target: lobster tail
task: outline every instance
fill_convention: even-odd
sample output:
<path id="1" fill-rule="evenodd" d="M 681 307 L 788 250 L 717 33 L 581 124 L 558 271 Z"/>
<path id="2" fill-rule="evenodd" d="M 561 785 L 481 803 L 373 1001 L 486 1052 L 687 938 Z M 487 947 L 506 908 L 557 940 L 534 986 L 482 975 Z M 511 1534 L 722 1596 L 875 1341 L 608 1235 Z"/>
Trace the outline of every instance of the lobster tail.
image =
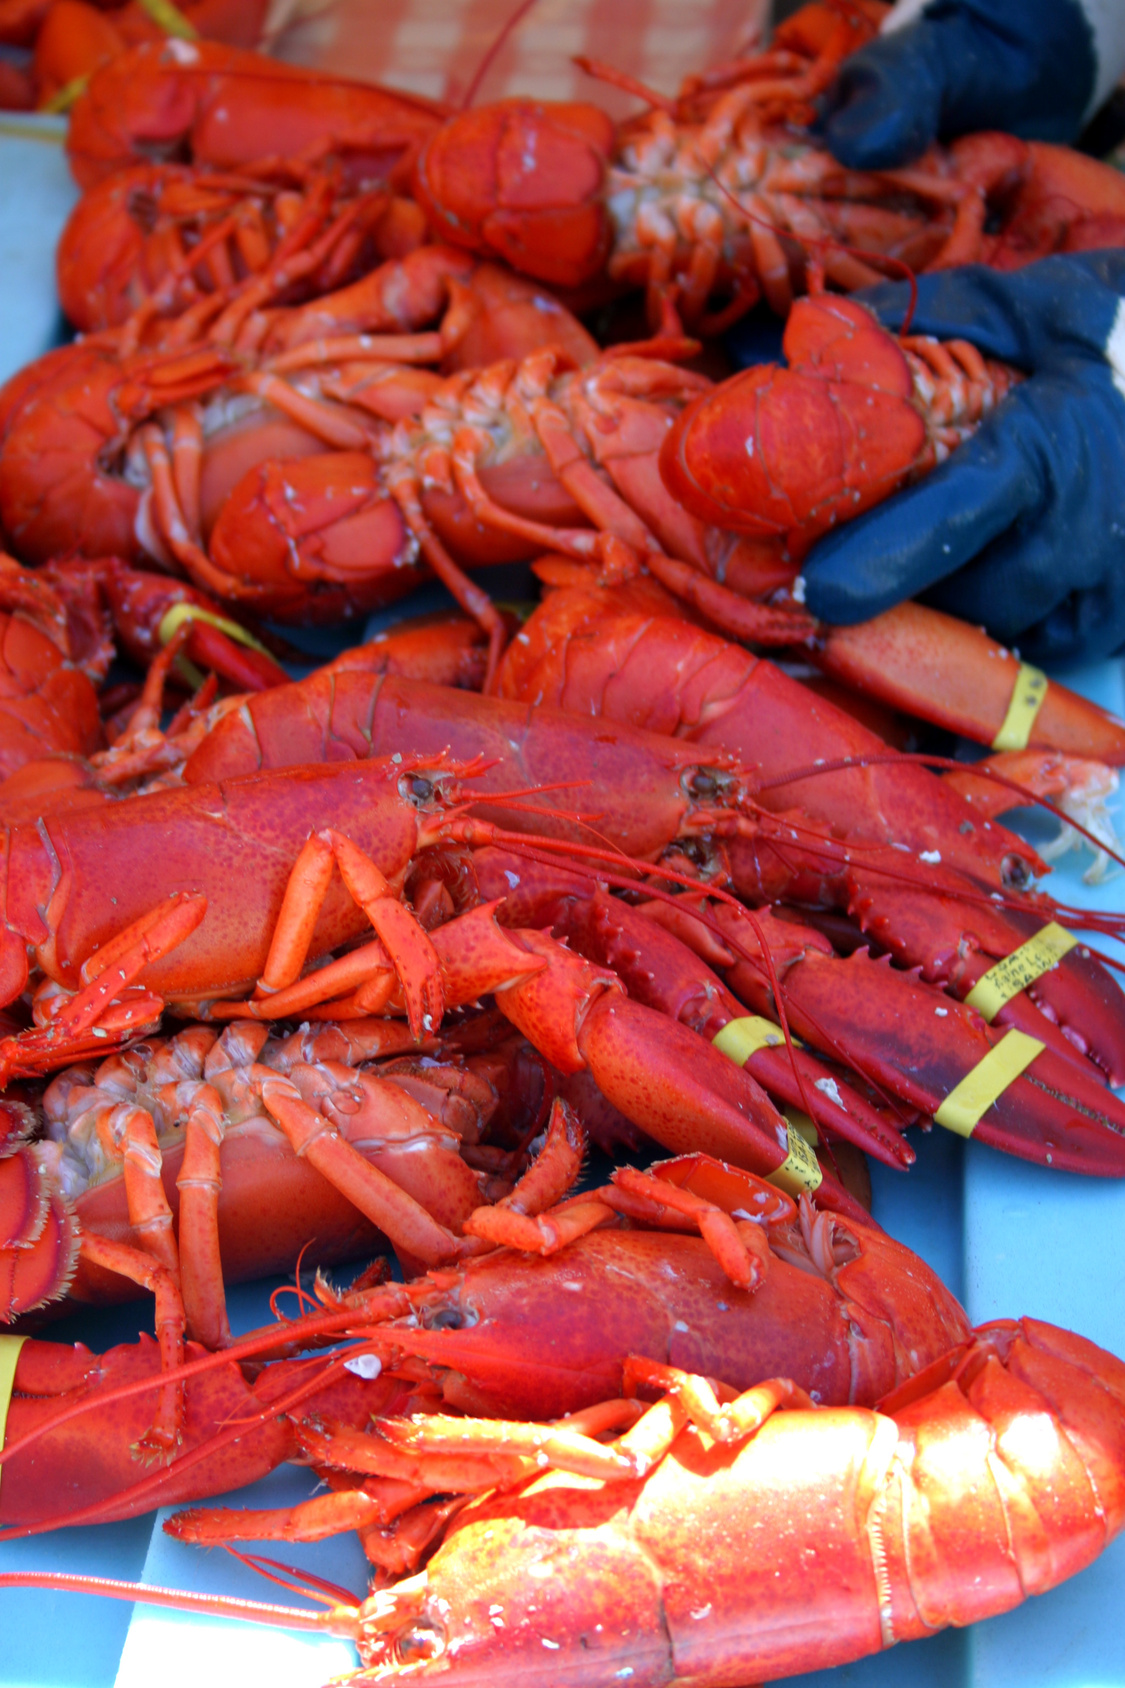
<path id="1" fill-rule="evenodd" d="M 872 1513 L 885 1548 L 885 1578 L 890 1597 L 883 1618 L 886 1641 L 922 1636 L 948 1624 L 964 1625 L 1013 1607 L 1028 1595 L 1045 1591 L 1089 1564 L 1125 1524 L 1125 1365 L 1092 1343 L 1041 1321 L 1025 1319 L 982 1326 L 947 1382 L 893 1412 L 899 1431 L 899 1456 L 908 1455 L 909 1475 L 892 1475 Z M 882 1406 L 919 1395 L 929 1374 L 922 1373 Z"/>

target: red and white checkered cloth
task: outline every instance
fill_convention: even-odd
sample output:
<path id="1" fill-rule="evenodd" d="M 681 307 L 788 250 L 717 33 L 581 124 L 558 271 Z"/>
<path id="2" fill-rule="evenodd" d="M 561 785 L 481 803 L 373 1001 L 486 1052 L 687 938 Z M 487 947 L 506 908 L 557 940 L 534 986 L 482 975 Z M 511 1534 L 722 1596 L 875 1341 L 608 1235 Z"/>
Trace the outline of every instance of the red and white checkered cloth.
<path id="1" fill-rule="evenodd" d="M 637 104 L 590 78 L 571 63 L 573 55 L 584 54 L 617 67 L 662 92 L 674 93 L 683 76 L 742 54 L 753 45 L 769 12 L 769 0 L 539 0 L 498 53 L 473 103 L 519 95 L 542 99 L 591 99 L 620 116 Z M 285 58 L 459 104 L 484 56 L 514 10 L 517 0 L 276 0 L 274 51 Z"/>

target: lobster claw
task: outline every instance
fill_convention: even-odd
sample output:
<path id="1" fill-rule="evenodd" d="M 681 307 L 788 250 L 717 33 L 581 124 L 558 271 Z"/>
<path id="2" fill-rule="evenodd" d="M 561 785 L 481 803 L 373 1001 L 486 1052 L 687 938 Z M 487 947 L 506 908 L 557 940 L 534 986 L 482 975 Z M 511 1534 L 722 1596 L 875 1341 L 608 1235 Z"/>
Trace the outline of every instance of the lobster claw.
<path id="1" fill-rule="evenodd" d="M 855 301 L 821 295 L 797 301 L 790 314 L 783 345 L 789 368 L 766 364 L 747 370 L 691 404 L 678 417 L 661 450 L 660 469 L 668 489 L 703 521 L 744 532 L 783 535 L 804 547 L 840 519 L 849 519 L 887 497 L 917 467 L 928 446 L 925 422 L 913 402 L 911 372 L 899 344 Z"/>

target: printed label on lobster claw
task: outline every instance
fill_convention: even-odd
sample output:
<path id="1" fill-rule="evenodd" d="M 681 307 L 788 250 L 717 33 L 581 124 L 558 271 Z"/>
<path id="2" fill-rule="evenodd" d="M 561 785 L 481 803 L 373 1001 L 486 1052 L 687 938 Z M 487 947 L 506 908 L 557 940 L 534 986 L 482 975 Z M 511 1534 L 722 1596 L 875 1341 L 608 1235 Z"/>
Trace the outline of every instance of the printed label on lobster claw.
<path id="1" fill-rule="evenodd" d="M 823 1173 L 813 1149 L 793 1124 L 787 1122 L 788 1132 L 788 1153 L 784 1162 L 773 1172 L 767 1175 L 767 1181 L 796 1199 L 804 1194 L 813 1195 L 823 1181 Z"/>
<path id="2" fill-rule="evenodd" d="M 999 1011 L 1017 994 L 1053 968 L 1079 942 L 1076 937 L 1056 922 L 1051 922 L 1008 956 L 1000 960 L 980 978 L 964 1000 L 990 1024 Z"/>

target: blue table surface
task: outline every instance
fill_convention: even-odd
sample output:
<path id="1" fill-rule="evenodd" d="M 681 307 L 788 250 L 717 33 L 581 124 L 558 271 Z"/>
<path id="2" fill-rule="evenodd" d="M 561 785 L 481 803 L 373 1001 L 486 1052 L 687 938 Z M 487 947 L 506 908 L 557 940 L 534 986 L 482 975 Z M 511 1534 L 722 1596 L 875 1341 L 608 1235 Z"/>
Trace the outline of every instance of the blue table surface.
<path id="1" fill-rule="evenodd" d="M 1125 1356 L 1125 1185 L 1050 1172 L 937 1130 L 917 1140 L 919 1163 L 905 1176 L 872 1164 L 875 1214 L 888 1230 L 923 1256 L 963 1300 L 974 1323 L 1027 1313 L 1062 1324 Z M 0 1688 L 178 1688 L 179 1683 L 268 1681 L 272 1688 L 316 1688 L 358 1663 L 347 1643 L 75 1595 L 0 1590 Z M 1125 1688 L 1125 1639 L 1117 1621 L 1125 1592 L 1124 1537 L 1083 1574 L 1010 1614 L 831 1671 L 790 1679 L 789 1688 L 1102 1688 Z M 54 244 L 73 196 L 58 143 L 58 123 L 21 119 L 0 126 L 0 380 L 51 343 L 57 324 L 52 261 Z M 0 1569 L 50 1568 L 272 1599 L 271 1588 L 225 1553 L 183 1547 L 162 1534 L 160 1514 L 100 1528 L 64 1530 L 28 1541 L 0 1545 Z M 363 1594 L 366 1564 L 355 1537 L 312 1546 L 264 1550 Z M 97 1312 L 55 1328 L 51 1335 L 102 1349 L 151 1327 L 151 1311 L 141 1304 Z M 1050 878 L 1060 901 L 1125 910 L 1125 875 L 1090 888 L 1080 878 L 1089 858 L 1067 858 Z M 285 1466 L 253 1489 L 223 1498 L 222 1505 L 284 1506 L 311 1493 L 316 1480 L 305 1470 Z M 1068 684 L 1125 716 L 1125 668 L 1116 659 L 1065 675 Z M 245 1330 L 268 1318 L 268 1284 L 244 1286 L 231 1293 L 232 1324 Z M 433 592 L 396 613 L 431 607 Z"/>

